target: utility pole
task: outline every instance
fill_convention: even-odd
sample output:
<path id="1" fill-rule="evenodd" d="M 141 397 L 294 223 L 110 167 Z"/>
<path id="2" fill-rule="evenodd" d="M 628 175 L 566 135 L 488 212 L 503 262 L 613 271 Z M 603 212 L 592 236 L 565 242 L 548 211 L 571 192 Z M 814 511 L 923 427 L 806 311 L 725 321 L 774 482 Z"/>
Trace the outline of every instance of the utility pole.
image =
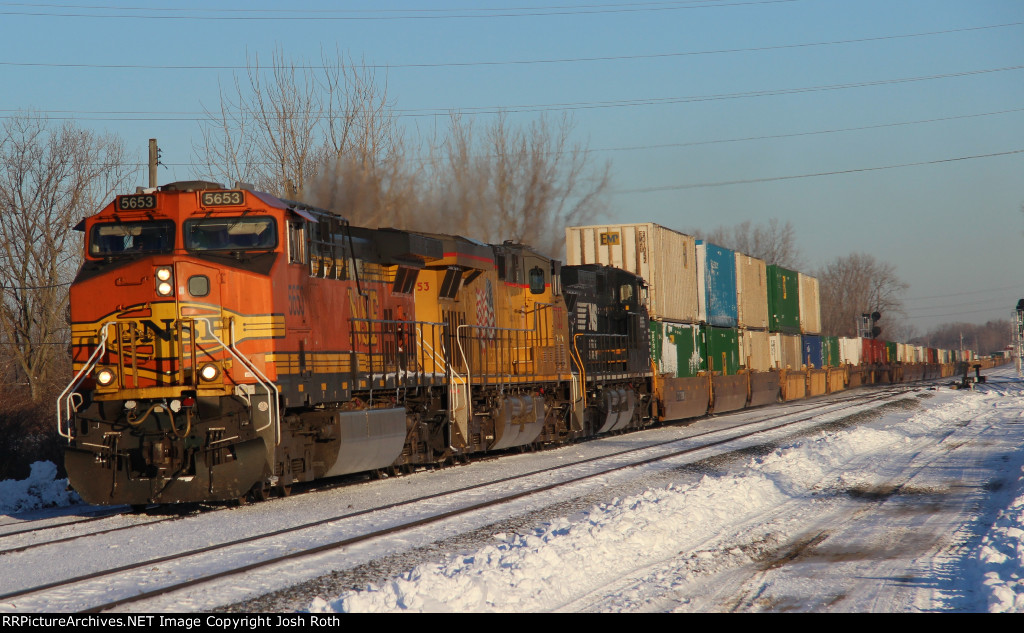
<path id="1" fill-rule="evenodd" d="M 157 188 L 157 167 L 159 163 L 160 151 L 157 145 L 157 139 L 149 139 L 149 187 L 153 189 Z"/>

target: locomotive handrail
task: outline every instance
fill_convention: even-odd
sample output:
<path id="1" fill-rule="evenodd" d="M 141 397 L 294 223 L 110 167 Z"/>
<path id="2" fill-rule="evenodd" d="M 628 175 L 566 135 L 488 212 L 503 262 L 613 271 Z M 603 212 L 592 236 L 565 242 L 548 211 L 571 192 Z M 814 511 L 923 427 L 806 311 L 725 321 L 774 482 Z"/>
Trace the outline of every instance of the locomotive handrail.
<path id="1" fill-rule="evenodd" d="M 199 319 L 206 324 L 208 335 L 218 342 L 234 358 L 241 364 L 251 371 L 258 382 L 267 392 L 270 420 L 267 425 L 256 428 L 256 432 L 261 432 L 273 424 L 275 428 L 275 445 L 279 445 L 281 440 L 280 423 L 280 412 L 279 401 L 277 397 L 277 391 L 270 380 L 250 361 L 235 349 L 234 320 L 230 320 L 229 330 L 230 336 L 230 345 L 225 343 L 217 336 L 209 319 L 204 317 Z"/>
<path id="2" fill-rule="evenodd" d="M 415 335 L 415 341 L 407 341 L 426 349 L 426 354 L 413 354 L 416 366 L 415 371 L 410 371 L 401 365 L 402 361 L 394 359 L 397 377 L 412 375 L 423 375 L 427 373 L 421 361 L 427 358 L 444 371 L 445 375 L 452 370 L 447 360 L 433 346 L 428 343 L 423 331 L 423 326 L 430 326 L 442 330 L 448 325 L 444 322 L 414 321 L 382 319 L 358 318 L 352 317 L 351 321 L 353 325 L 352 336 L 363 336 L 372 342 L 367 343 L 371 357 L 376 351 L 376 345 L 371 339 L 378 337 L 395 336 L 406 333 L 404 330 L 373 330 L 368 327 L 366 332 L 357 333 L 354 326 L 358 324 L 409 327 L 408 334 Z M 374 363 L 370 362 L 370 372 L 372 378 L 374 371 Z"/>
<path id="3" fill-rule="evenodd" d="M 435 364 L 440 364 L 453 379 L 452 384 L 456 381 L 462 382 L 466 384 L 462 376 L 444 357 L 443 352 L 439 355 L 437 351 L 428 343 L 423 335 L 422 328 L 423 324 L 437 325 L 443 328 L 448 325 L 445 323 L 417 323 L 417 331 L 419 335 L 420 344 L 428 349 L 428 355 Z M 457 390 L 451 395 L 450 406 L 450 415 L 453 419 L 459 407 L 459 395 Z"/>
<path id="4" fill-rule="evenodd" d="M 573 336 L 573 350 L 575 351 L 576 359 L 578 364 L 580 380 L 580 393 L 584 408 L 586 407 L 586 392 L 587 388 L 586 381 L 586 370 L 580 353 L 578 347 L 578 339 L 582 336 L 586 336 L 586 334 L 578 333 Z M 579 400 L 574 401 L 579 403 Z"/>
<path id="5" fill-rule="evenodd" d="M 108 321 L 100 324 L 100 342 L 96 349 L 90 356 L 79 372 L 74 376 L 69 384 L 57 398 L 57 429 L 60 436 L 66 438 L 69 442 L 72 438 L 72 431 L 70 426 L 65 434 L 62 428 L 63 423 L 61 401 L 66 399 L 66 404 L 68 415 L 67 421 L 71 419 L 72 401 L 76 390 L 86 376 L 98 363 L 99 357 L 105 352 L 109 326 L 115 322 Z"/>
<path id="6" fill-rule="evenodd" d="M 495 332 L 532 333 L 537 332 L 536 323 L 534 328 L 505 328 L 490 326 L 484 326 L 466 324 L 457 326 L 456 331 L 455 339 L 458 350 L 467 371 L 467 395 L 472 383 L 471 370 L 471 366 L 466 357 L 460 334 L 463 329 L 472 328 L 484 332 Z M 506 381 L 511 383 L 511 380 Z"/>
<path id="7" fill-rule="evenodd" d="M 459 353 L 462 358 L 463 363 L 466 368 L 466 379 L 465 383 L 466 387 L 466 406 L 469 407 L 471 400 L 472 369 L 470 364 L 467 359 L 460 338 L 460 333 L 463 328 L 474 327 L 477 326 L 460 325 L 456 327 L 455 338 Z"/>
<path id="8" fill-rule="evenodd" d="M 428 349 L 428 356 L 435 364 L 443 367 L 446 372 L 456 373 L 441 353 L 440 356 L 431 344 L 428 343 L 423 335 L 422 325 L 438 325 L 443 326 L 446 324 L 440 323 L 417 322 L 416 330 L 419 336 L 420 344 Z"/>

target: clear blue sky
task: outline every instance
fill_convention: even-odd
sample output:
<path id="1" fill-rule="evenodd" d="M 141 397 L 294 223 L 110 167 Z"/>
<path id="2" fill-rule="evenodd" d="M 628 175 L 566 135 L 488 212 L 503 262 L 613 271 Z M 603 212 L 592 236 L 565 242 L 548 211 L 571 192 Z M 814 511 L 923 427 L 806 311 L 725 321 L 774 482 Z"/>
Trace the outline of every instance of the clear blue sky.
<path id="1" fill-rule="evenodd" d="M 164 154 L 160 182 L 190 179 L 202 110 L 218 106 L 218 86 L 244 70 L 248 54 L 267 59 L 278 46 L 291 58 L 317 61 L 322 49 L 338 50 L 382 67 L 389 94 L 409 125 L 429 130 L 453 109 L 484 117 L 500 107 L 523 119 L 569 111 L 579 138 L 612 162 L 613 188 L 609 221 L 653 221 L 682 231 L 776 218 L 795 224 L 808 271 L 838 256 L 860 251 L 892 264 L 910 287 L 905 298 L 910 320 L 922 332 L 939 323 L 1007 318 L 1024 292 L 1024 212 L 1024 2 L 1016 0 L 742 0 L 635 3 L 511 0 L 486 2 L 178 2 L 26 3 L 0 2 L 0 117 L 28 108 L 118 134 L 143 161 L 148 138 L 157 138 Z"/>

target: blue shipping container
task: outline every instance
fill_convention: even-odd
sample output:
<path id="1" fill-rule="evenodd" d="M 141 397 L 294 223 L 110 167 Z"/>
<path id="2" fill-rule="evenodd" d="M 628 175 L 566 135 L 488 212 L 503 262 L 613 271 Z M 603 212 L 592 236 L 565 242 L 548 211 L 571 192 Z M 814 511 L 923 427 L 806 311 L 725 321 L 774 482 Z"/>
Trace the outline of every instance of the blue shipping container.
<path id="1" fill-rule="evenodd" d="M 700 308 L 702 319 L 708 325 L 733 328 L 737 326 L 738 316 L 735 254 L 733 250 L 718 246 L 699 239 L 696 244 L 698 267 L 698 280 L 703 286 L 699 292 L 703 304 Z"/>
<path id="2" fill-rule="evenodd" d="M 803 364 L 816 368 L 820 368 L 824 367 L 823 357 L 822 342 L 821 336 L 815 335 L 802 335 L 802 345 L 803 349 L 802 356 L 802 360 Z"/>

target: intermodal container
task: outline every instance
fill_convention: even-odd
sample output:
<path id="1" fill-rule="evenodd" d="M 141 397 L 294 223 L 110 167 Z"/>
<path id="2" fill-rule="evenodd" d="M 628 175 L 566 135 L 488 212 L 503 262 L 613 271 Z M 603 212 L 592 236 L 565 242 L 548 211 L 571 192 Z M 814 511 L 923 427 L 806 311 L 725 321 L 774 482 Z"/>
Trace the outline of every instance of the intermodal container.
<path id="1" fill-rule="evenodd" d="M 770 349 L 772 364 L 775 368 L 780 369 L 800 370 L 803 364 L 801 359 L 802 355 L 802 343 L 801 336 L 797 334 L 770 333 Z"/>
<path id="2" fill-rule="evenodd" d="M 740 362 L 743 367 L 749 370 L 762 372 L 771 370 L 773 366 L 769 338 L 769 333 L 765 330 L 744 329 L 740 331 Z"/>
<path id="3" fill-rule="evenodd" d="M 801 336 L 802 342 L 802 354 L 801 359 L 803 364 L 810 368 L 820 369 L 824 366 L 822 350 L 822 342 L 821 337 L 817 335 L 806 334 Z"/>
<path id="4" fill-rule="evenodd" d="M 722 328 L 710 326 L 704 326 L 707 355 L 707 370 L 725 375 L 735 375 L 740 368 L 739 353 L 739 334 L 737 328 Z"/>
<path id="5" fill-rule="evenodd" d="M 800 327 L 801 332 L 805 334 L 821 334 L 821 313 L 819 289 L 818 279 L 798 272 Z"/>
<path id="6" fill-rule="evenodd" d="M 839 367 L 842 365 L 839 341 L 839 338 L 834 336 L 822 336 L 822 348 L 823 366 L 830 367 Z"/>
<path id="7" fill-rule="evenodd" d="M 767 265 L 766 270 L 768 289 L 769 331 L 796 335 L 800 334 L 800 309 L 798 273 L 775 265 Z"/>
<path id="8" fill-rule="evenodd" d="M 648 285 L 648 309 L 652 318 L 679 323 L 699 323 L 700 308 L 695 237 L 684 234 L 652 223 L 639 223 L 570 227 L 566 227 L 566 257 L 569 265 L 602 264 L 618 267 L 643 277 Z"/>
<path id="9" fill-rule="evenodd" d="M 864 365 L 880 364 L 885 362 L 885 345 L 883 341 L 877 339 L 863 338 L 861 340 L 863 345 L 862 352 L 862 360 Z"/>
<path id="10" fill-rule="evenodd" d="M 733 328 L 737 327 L 737 296 L 736 263 L 734 251 L 702 240 L 696 240 L 696 247 L 698 290 L 700 299 L 699 312 L 699 320 L 711 326 Z"/>
<path id="11" fill-rule="evenodd" d="M 694 377 L 706 369 L 706 344 L 703 330 L 699 325 L 668 322 L 651 319 L 649 323 L 652 358 L 659 374 L 675 378 Z"/>
<path id="12" fill-rule="evenodd" d="M 768 303 L 766 265 L 764 260 L 736 252 L 735 256 L 738 324 L 741 328 L 768 329 Z"/>
<path id="13" fill-rule="evenodd" d="M 893 363 L 897 362 L 898 356 L 897 343 L 889 341 L 885 342 L 884 356 L 885 362 L 889 363 Z"/>
<path id="14" fill-rule="evenodd" d="M 863 350 L 862 339 L 854 337 L 841 337 L 839 340 L 839 357 L 841 363 L 856 366 L 861 365 Z"/>

